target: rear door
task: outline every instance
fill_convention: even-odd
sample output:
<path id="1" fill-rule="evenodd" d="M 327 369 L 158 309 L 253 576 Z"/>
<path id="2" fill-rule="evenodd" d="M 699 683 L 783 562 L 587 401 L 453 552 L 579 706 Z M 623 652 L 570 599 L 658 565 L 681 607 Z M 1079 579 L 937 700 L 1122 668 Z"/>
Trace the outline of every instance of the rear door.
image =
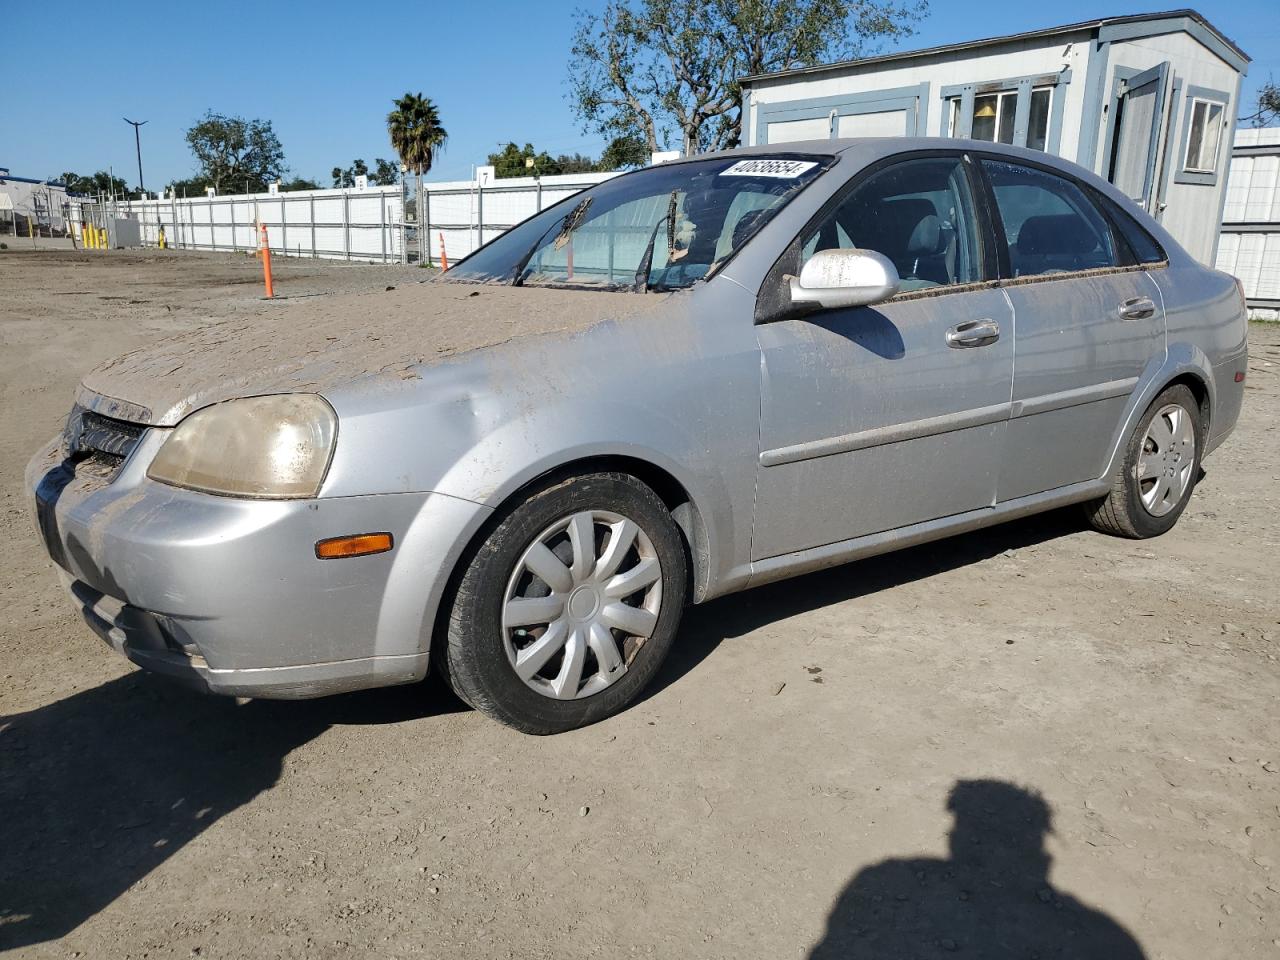
<path id="1" fill-rule="evenodd" d="M 976 185 L 959 153 L 899 159 L 855 179 L 796 239 L 766 279 L 765 286 L 780 286 L 817 250 L 860 247 L 877 250 L 894 261 L 902 278 L 902 294 L 876 306 L 831 310 L 757 325 L 762 358 L 761 441 L 752 559 L 759 560 L 993 505 L 1012 380 L 1011 312 L 1003 294 L 981 282 L 995 272 L 986 225 L 980 219 Z"/>
<path id="2" fill-rule="evenodd" d="M 1164 358 L 1164 318 L 1159 291 L 1105 214 L 1092 190 L 1061 174 L 1039 166 L 992 157 L 981 160 L 997 210 L 1005 291 L 1014 310 L 1015 336 L 1011 418 L 1001 458 L 998 499 L 1004 501 L 1102 476 L 1122 413 L 1147 364 Z"/>

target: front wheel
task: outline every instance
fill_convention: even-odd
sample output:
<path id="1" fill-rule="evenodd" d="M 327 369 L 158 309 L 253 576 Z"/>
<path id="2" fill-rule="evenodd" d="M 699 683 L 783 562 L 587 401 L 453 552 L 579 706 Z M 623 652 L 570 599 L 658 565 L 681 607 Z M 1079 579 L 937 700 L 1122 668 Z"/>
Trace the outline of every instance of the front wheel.
<path id="1" fill-rule="evenodd" d="M 1151 403 L 1138 423 L 1126 449 L 1126 455 L 1108 496 L 1086 505 L 1086 515 L 1094 528 L 1115 535 L 1138 539 L 1158 536 L 1171 529 L 1187 505 L 1197 481 L 1204 441 L 1202 420 L 1199 405 L 1189 389 L 1181 384 L 1168 387 Z"/>
<path id="2" fill-rule="evenodd" d="M 478 710 L 525 733 L 550 734 L 590 724 L 618 712 L 634 701 L 658 670 L 676 635 L 685 596 L 687 566 L 683 540 L 666 506 L 649 487 L 626 473 L 598 473 L 566 479 L 537 492 L 510 511 L 481 543 L 455 588 L 442 666 L 455 693 Z"/>

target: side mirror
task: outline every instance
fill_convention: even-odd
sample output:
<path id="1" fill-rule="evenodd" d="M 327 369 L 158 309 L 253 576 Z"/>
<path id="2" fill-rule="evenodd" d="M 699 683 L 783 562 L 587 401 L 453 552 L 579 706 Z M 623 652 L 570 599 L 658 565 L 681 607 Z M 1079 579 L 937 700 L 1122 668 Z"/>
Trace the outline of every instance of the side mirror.
<path id="1" fill-rule="evenodd" d="M 824 308 L 844 308 L 870 305 L 887 300 L 899 292 L 900 278 L 894 264 L 881 253 L 864 249 L 832 249 L 817 252 L 803 265 L 799 278 L 791 277 L 789 281 L 791 302 L 795 304 L 815 304 Z"/>

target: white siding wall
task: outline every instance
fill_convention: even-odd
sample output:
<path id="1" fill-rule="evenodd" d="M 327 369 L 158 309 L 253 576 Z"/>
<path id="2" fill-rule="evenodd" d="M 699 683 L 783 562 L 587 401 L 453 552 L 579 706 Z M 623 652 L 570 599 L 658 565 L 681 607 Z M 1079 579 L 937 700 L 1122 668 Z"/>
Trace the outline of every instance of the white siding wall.
<path id="1" fill-rule="evenodd" d="M 1236 149 L 1254 151 L 1258 148 L 1272 148 L 1262 153 L 1236 156 L 1232 158 L 1216 267 L 1237 276 L 1244 286 L 1246 298 L 1251 301 L 1280 301 L 1280 128 L 1242 129 L 1236 132 Z M 1280 319 L 1280 308 L 1256 306 L 1253 311 L 1255 315 L 1269 319 Z"/>
<path id="2" fill-rule="evenodd" d="M 1034 41 L 1003 45 L 989 52 L 971 50 L 914 59 L 900 63 L 873 64 L 844 71 L 809 75 L 804 74 L 753 83 L 751 107 L 752 119 L 751 144 L 765 143 L 765 132 L 758 122 L 761 107 L 794 101 L 866 93 L 911 86 L 926 82 L 931 85 L 926 126 L 919 135 L 941 136 L 943 112 L 940 89 L 950 86 L 1056 73 L 1070 68 L 1074 79 L 1065 87 L 1067 98 L 1063 127 L 1063 149 L 1074 153 L 1082 96 L 1088 52 L 1087 33 L 1055 39 L 1050 45 Z M 826 136 L 825 124 L 821 135 Z"/>

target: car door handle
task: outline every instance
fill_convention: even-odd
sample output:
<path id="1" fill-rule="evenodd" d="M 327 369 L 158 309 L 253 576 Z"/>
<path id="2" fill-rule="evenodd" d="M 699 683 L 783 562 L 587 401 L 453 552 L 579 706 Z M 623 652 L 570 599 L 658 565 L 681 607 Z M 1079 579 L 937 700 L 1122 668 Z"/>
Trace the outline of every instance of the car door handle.
<path id="1" fill-rule="evenodd" d="M 994 319 L 983 319 L 964 322 L 950 328 L 946 333 L 946 343 L 953 348 L 968 348 L 986 346 L 999 340 L 1000 332 L 999 324 Z"/>
<path id="2" fill-rule="evenodd" d="M 1149 297 L 1137 297 L 1123 301 L 1118 308 L 1118 314 L 1121 320 L 1138 320 L 1150 317 L 1157 311 L 1154 303 Z"/>

